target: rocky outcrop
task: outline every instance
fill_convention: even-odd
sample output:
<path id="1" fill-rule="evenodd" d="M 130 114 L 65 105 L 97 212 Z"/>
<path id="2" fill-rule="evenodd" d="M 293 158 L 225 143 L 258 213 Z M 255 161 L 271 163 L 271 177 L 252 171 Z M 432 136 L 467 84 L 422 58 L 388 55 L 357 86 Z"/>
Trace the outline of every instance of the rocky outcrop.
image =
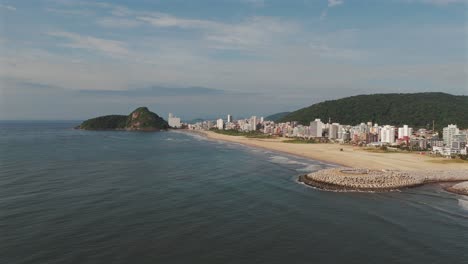
<path id="1" fill-rule="evenodd" d="M 447 191 L 458 194 L 463 195 L 464 195 L 468 196 L 468 182 L 464 182 L 456 184 L 454 186 L 446 188 Z"/>
<path id="2" fill-rule="evenodd" d="M 410 171 L 388 170 L 355 169 L 343 168 L 334 168 L 332 169 L 327 169 L 301 176 L 298 180 L 304 183 L 315 187 L 328 190 L 351 191 L 389 191 L 402 188 L 413 187 L 434 182 L 443 182 L 468 180 L 468 171 L 464 170 L 440 171 Z M 460 186 L 457 190 L 464 190 Z"/>
<path id="3" fill-rule="evenodd" d="M 146 107 L 141 107 L 134 110 L 131 114 L 127 116 L 123 115 L 113 115 L 103 116 L 91 119 L 84 121 L 81 125 L 77 127 L 78 129 L 91 130 L 117 130 L 140 131 L 156 131 L 168 129 L 169 127 L 167 122 L 156 114 L 152 112 Z"/>

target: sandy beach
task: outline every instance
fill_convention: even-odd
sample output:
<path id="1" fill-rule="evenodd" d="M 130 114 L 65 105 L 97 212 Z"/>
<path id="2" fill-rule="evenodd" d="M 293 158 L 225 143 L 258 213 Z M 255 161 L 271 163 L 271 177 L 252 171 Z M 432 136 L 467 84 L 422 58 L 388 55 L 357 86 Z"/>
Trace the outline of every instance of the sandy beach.
<path id="1" fill-rule="evenodd" d="M 211 139 L 233 142 L 242 144 L 281 152 L 343 166 L 343 168 L 324 170 L 301 176 L 298 180 L 304 183 L 321 189 L 349 191 L 353 190 L 364 191 L 385 191 L 408 187 L 413 187 L 428 183 L 440 182 L 468 181 L 468 163 L 445 162 L 444 158 L 436 158 L 416 153 L 382 153 L 370 152 L 362 148 L 348 145 L 330 144 L 302 144 L 286 143 L 284 138 L 278 138 L 264 139 L 225 135 L 209 131 L 187 131 L 197 133 Z M 468 195 L 467 182 L 446 188 L 446 190 L 457 194 Z M 346 168 L 359 168 L 370 171 L 357 175 L 353 173 L 341 173 L 347 170 Z"/>
<path id="2" fill-rule="evenodd" d="M 260 139 L 256 138 L 248 138 L 241 136 L 232 136 L 220 134 L 210 131 L 201 132 L 208 138 L 238 143 L 287 153 L 299 156 L 353 168 L 385 169 L 408 170 L 468 170 L 468 162 L 462 163 L 443 163 L 444 158 L 435 158 L 415 153 L 376 153 L 367 151 L 362 148 L 348 145 L 330 144 L 296 144 L 283 142 L 285 138 Z"/>

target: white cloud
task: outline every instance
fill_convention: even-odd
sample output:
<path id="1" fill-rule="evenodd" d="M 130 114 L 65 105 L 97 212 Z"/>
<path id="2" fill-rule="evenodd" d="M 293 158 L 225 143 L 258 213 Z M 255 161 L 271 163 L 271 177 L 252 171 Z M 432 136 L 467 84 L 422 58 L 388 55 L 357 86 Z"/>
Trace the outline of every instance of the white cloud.
<path id="1" fill-rule="evenodd" d="M 222 24 L 217 22 L 207 20 L 189 19 L 181 18 L 173 16 L 168 14 L 162 13 L 152 13 L 152 15 L 142 16 L 138 16 L 137 19 L 148 23 L 156 27 L 176 27 L 184 29 L 195 29 L 212 30 L 217 28 L 222 27 Z"/>
<path id="2" fill-rule="evenodd" d="M 337 6 L 343 4 L 343 0 L 328 0 L 328 7 L 332 7 Z"/>
<path id="3" fill-rule="evenodd" d="M 0 8 L 3 9 L 5 9 L 11 11 L 15 11 L 17 10 L 16 7 L 9 5 L 0 4 Z"/>
<path id="4" fill-rule="evenodd" d="M 67 15 L 86 16 L 91 16 L 95 14 L 93 11 L 89 10 L 76 10 L 64 9 L 50 8 L 46 8 L 45 11 L 52 13 L 63 15 Z"/>
<path id="5" fill-rule="evenodd" d="M 252 17 L 236 24 L 229 24 L 208 20 L 190 19 L 180 18 L 168 14 L 158 13 L 151 16 L 144 16 L 136 18 L 142 21 L 147 22 L 153 26 L 162 28 L 165 27 L 175 27 L 183 29 L 189 29 L 198 30 L 206 41 L 212 42 L 210 46 L 217 49 L 235 49 L 244 50 L 261 45 L 264 45 L 287 34 L 297 32 L 298 28 L 295 24 L 270 17 Z"/>
<path id="6" fill-rule="evenodd" d="M 414 3 L 422 3 L 427 4 L 438 5 L 440 6 L 452 4 L 463 3 L 467 4 L 468 2 L 468 0 L 406 0 L 407 2 Z"/>
<path id="7" fill-rule="evenodd" d="M 69 41 L 61 46 L 72 48 L 83 49 L 100 52 L 111 56 L 128 54 L 128 51 L 124 43 L 120 41 L 98 38 L 90 36 L 86 36 L 74 33 L 62 31 L 58 31 L 54 32 L 49 32 L 48 35 L 61 38 L 68 40 Z"/>
<path id="8" fill-rule="evenodd" d="M 309 44 L 310 49 L 312 53 L 313 54 L 323 58 L 330 59 L 341 59 L 352 60 L 359 59 L 368 55 L 364 53 L 364 52 L 356 50 L 343 48 L 334 48 L 326 44 L 322 43 L 315 43 L 313 42 Z"/>
<path id="9" fill-rule="evenodd" d="M 101 18 L 97 20 L 97 24 L 104 27 L 113 28 L 133 28 L 138 26 L 142 23 L 136 20 L 123 18 L 105 17 L 106 18 Z"/>
<path id="10" fill-rule="evenodd" d="M 327 17 L 328 13 L 328 9 L 330 9 L 343 4 L 345 2 L 342 0 L 328 0 L 328 4 L 326 8 L 322 11 L 320 16 L 320 20 L 324 20 Z"/>
<path id="11" fill-rule="evenodd" d="M 265 0 L 240 0 L 243 2 L 253 5 L 255 7 L 264 7 L 265 5 Z"/>
<path id="12" fill-rule="evenodd" d="M 395 48 L 398 44 L 388 43 L 391 53 L 373 40 L 392 35 L 405 39 L 401 34 L 401 28 L 389 34 L 380 28 L 377 35 L 355 29 L 342 30 L 337 32 L 321 31 L 313 27 L 305 28 L 293 21 L 272 17 L 249 17 L 233 22 L 174 16 L 170 14 L 139 11 L 99 4 L 104 9 L 96 11 L 102 17 L 93 17 L 88 21 L 107 28 L 94 28 L 92 34 L 62 31 L 48 32 L 50 36 L 58 37 L 49 46 L 56 45 L 102 53 L 112 57 L 108 58 L 75 50 L 65 53 L 49 51 L 53 55 L 31 54 L 23 47 L 11 52 L 10 57 L 4 60 L 5 54 L 0 55 L 0 65 L 5 67 L 0 71 L 0 77 L 7 77 L 74 89 L 99 89 L 122 90 L 153 85 L 176 87 L 202 86 L 243 92 L 248 91 L 269 94 L 278 98 L 292 98 L 288 103 L 305 102 L 307 95 L 313 94 L 315 98 L 327 96 L 347 96 L 357 89 L 361 92 L 381 92 L 382 80 L 390 80 L 389 85 L 401 84 L 416 90 L 421 88 L 411 86 L 425 81 L 439 90 L 441 86 L 448 91 L 455 91 L 453 87 L 466 87 L 464 64 L 449 64 L 444 68 L 423 64 L 426 58 L 413 68 L 404 66 L 419 60 L 413 53 L 403 52 Z M 431 26 L 426 26 L 428 32 L 422 33 L 420 27 L 407 30 L 412 35 L 418 31 L 422 36 L 441 35 Z M 128 36 L 107 27 L 130 28 L 144 25 L 143 32 L 135 30 Z M 456 32 L 447 34 L 447 38 L 453 42 L 463 35 L 464 27 L 460 27 Z M 430 58 L 432 54 L 422 51 L 419 55 Z M 119 40 L 106 39 L 102 36 L 117 36 Z M 324 10 L 329 12 L 339 4 Z M 412 62 L 397 62 L 403 58 Z M 115 63 L 115 56 L 120 63 Z"/>

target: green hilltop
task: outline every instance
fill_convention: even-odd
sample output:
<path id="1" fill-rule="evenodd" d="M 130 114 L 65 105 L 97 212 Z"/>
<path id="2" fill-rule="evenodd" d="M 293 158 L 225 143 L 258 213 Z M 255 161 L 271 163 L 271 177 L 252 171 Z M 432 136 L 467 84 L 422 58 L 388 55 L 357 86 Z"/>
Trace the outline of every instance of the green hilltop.
<path id="1" fill-rule="evenodd" d="M 110 115 L 93 118 L 85 121 L 77 127 L 78 129 L 91 130 L 118 130 L 141 131 L 155 131 L 164 130 L 169 128 L 168 124 L 165 120 L 149 110 L 147 107 L 139 107 L 127 116 L 128 115 Z"/>
<path id="2" fill-rule="evenodd" d="M 294 121 L 307 125 L 316 118 L 320 118 L 324 122 L 328 122 L 329 118 L 334 122 L 352 125 L 370 121 L 380 124 L 402 125 L 406 124 L 417 128 L 421 127 L 432 128 L 433 119 L 437 130 L 449 124 L 456 124 L 460 127 L 464 128 L 468 128 L 468 96 L 457 96 L 444 93 L 409 93 L 407 94 L 383 94 L 361 95 L 334 100 L 327 101 L 315 104 L 288 114 L 278 120 L 279 122 Z"/>
<path id="3" fill-rule="evenodd" d="M 281 113 L 277 113 L 266 117 L 265 120 L 272 121 L 276 122 L 277 121 L 289 114 L 291 113 L 289 112 L 279 112 Z"/>

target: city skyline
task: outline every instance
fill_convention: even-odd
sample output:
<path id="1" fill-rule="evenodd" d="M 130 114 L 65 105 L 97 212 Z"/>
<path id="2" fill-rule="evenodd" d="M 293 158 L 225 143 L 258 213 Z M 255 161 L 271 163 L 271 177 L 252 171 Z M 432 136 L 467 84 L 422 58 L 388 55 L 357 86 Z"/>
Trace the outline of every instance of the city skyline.
<path id="1" fill-rule="evenodd" d="M 466 33 L 465 18 L 466 0 L 393 0 L 384 2 L 340 0 L 300 1 L 252 0 L 200 1 L 116 1 L 108 2 L 57 0 L 21 1 L 4 0 L 0 6 L 2 21 L 0 44 L 2 51 L 0 58 L 0 119 L 83 119 L 93 115 L 128 112 L 137 106 L 146 105 L 165 116 L 177 106 L 178 114 L 188 119 L 209 117 L 212 110 L 222 108 L 236 116 L 245 116 L 253 112 L 263 115 L 298 109 L 321 101 L 359 94 L 438 91 L 459 95 L 467 95 L 466 66 Z"/>

